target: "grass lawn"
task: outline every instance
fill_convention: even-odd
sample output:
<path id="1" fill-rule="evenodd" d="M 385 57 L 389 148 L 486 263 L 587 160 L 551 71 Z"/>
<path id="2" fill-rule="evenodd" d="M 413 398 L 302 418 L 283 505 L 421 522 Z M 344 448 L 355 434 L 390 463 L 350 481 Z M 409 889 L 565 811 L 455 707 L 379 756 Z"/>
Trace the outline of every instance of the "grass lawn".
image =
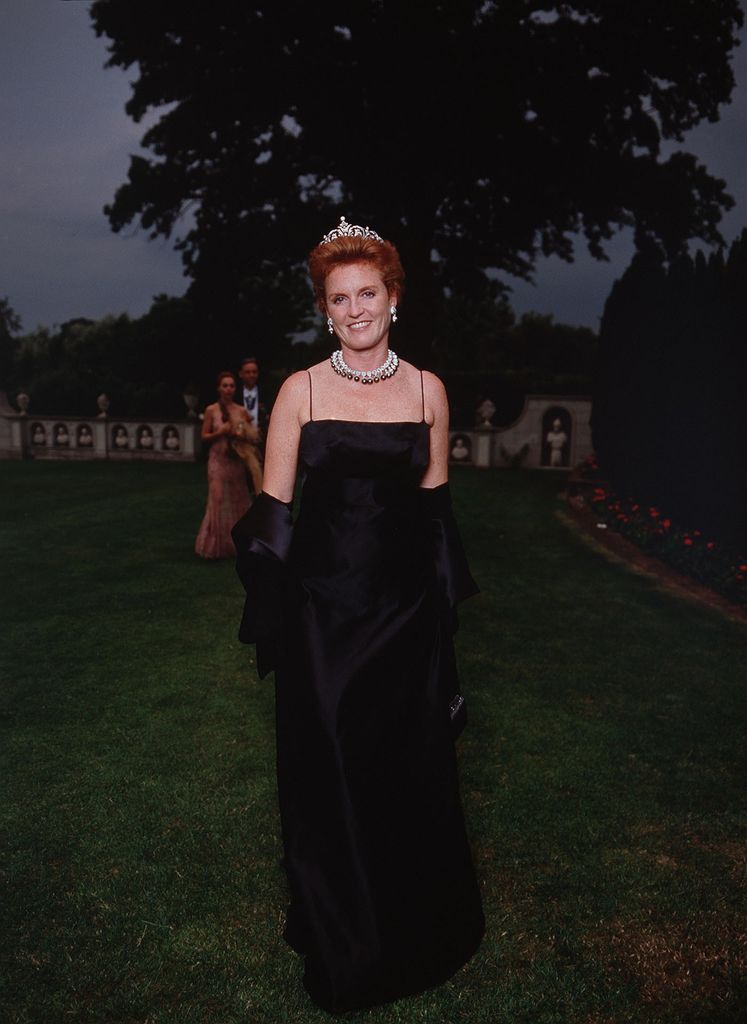
<path id="1" fill-rule="evenodd" d="M 2 503 L 2 808 L 3 964 L 0 1018 L 10 1024 L 113 1022 L 120 1024 L 310 1024 L 331 1019 L 312 1007 L 300 985 L 300 962 L 280 937 L 285 902 L 275 790 L 272 681 L 257 681 L 252 652 L 235 639 L 242 594 L 232 564 L 200 562 L 191 549 L 207 495 L 204 464 L 0 463 Z M 747 627 L 658 590 L 652 581 L 610 563 L 577 539 L 555 515 L 562 478 L 551 473 L 458 469 L 451 481 L 465 542 L 482 594 L 462 607 L 458 650 L 471 721 L 460 742 L 463 797 L 487 914 L 488 932 L 479 953 L 447 986 L 346 1020 L 371 1024 L 743 1024 L 747 1017 L 747 792 L 746 781 Z"/>

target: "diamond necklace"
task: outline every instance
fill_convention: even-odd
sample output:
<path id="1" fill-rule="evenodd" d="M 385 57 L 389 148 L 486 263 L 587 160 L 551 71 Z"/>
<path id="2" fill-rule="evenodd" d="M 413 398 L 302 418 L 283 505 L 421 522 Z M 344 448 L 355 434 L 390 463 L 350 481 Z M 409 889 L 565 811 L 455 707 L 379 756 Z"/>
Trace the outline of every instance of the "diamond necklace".
<path id="1" fill-rule="evenodd" d="M 333 352 L 329 358 L 333 369 L 337 374 L 353 381 L 368 384 L 375 383 L 393 376 L 398 368 L 399 360 L 395 352 L 389 348 L 387 357 L 384 363 L 376 369 L 366 371 L 356 370 L 349 367 L 345 361 L 341 349 Z"/>

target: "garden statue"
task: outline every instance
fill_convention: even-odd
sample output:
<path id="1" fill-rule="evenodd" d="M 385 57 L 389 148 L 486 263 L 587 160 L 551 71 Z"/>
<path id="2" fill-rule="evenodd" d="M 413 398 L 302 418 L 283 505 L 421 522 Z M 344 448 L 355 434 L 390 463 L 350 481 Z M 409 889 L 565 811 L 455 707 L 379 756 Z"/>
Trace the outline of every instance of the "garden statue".
<path id="1" fill-rule="evenodd" d="M 115 447 L 122 449 L 128 447 L 128 438 L 126 429 L 122 426 L 117 426 L 115 429 L 113 438 Z"/>
<path id="2" fill-rule="evenodd" d="M 458 436 L 455 440 L 450 453 L 451 460 L 460 461 L 466 460 L 470 458 L 470 451 L 463 437 Z"/>
<path id="3" fill-rule="evenodd" d="M 550 448 L 550 467 L 562 467 L 564 463 L 564 449 L 568 440 L 567 434 L 563 431 L 561 420 L 557 418 L 553 420 L 551 431 L 548 432 L 546 440 Z"/>
<path id="4" fill-rule="evenodd" d="M 154 444 L 154 440 L 151 428 L 144 424 L 138 431 L 138 447 L 144 449 L 152 449 Z"/>

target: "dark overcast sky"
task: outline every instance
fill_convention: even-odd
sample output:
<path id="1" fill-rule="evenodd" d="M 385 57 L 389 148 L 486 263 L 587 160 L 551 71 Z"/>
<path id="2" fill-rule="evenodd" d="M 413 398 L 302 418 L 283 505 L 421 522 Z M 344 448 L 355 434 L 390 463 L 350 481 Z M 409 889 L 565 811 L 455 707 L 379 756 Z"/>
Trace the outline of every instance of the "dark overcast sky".
<path id="1" fill-rule="evenodd" d="M 101 209 L 126 177 L 130 154 L 138 151 L 144 127 L 129 120 L 123 112 L 133 72 L 105 68 L 106 42 L 96 37 L 90 23 L 87 0 L 2 0 L 0 7 L 0 93 L 2 176 L 0 199 L 0 298 L 7 297 L 28 331 L 40 325 L 51 327 L 78 315 L 96 318 L 112 313 L 144 314 L 156 293 L 182 294 L 186 286 L 179 258 L 167 240 L 150 241 L 142 230 L 113 235 Z M 630 237 L 620 236 L 609 246 L 610 263 L 597 263 L 580 250 L 573 265 L 554 258 L 539 263 L 534 286 L 514 281 L 513 304 L 519 313 L 529 310 L 552 314 L 560 321 L 596 327 L 611 284 L 627 265 L 631 254 Z M 747 223 L 747 34 L 734 59 L 737 87 L 718 124 L 703 124 L 688 136 L 685 147 L 703 159 L 711 172 L 725 179 L 738 205 L 723 220 L 723 233 L 730 242 Z"/>

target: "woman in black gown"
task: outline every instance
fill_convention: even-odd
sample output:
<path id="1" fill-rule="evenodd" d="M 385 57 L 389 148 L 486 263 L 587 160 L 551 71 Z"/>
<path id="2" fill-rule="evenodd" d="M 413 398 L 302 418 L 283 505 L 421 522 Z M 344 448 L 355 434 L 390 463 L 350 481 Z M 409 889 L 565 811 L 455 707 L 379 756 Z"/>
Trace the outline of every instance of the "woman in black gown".
<path id="1" fill-rule="evenodd" d="M 482 939 L 484 920 L 460 805 L 454 745 L 453 699 L 458 692 L 453 646 L 456 602 L 478 591 L 468 569 L 451 510 L 447 479 L 448 407 L 444 387 L 436 377 L 396 358 L 387 345 L 405 278 L 396 249 L 369 230 L 343 221 L 310 254 L 309 268 L 318 304 L 341 348 L 331 359 L 287 378 L 275 402 L 267 439 L 263 492 L 233 530 L 239 574 L 248 593 L 239 638 L 256 645 L 260 676 L 275 668 L 278 788 L 290 901 L 284 938 L 305 958 L 304 985 L 317 1005 L 333 1013 L 388 1002 L 442 983 L 470 958 Z M 292 523 L 291 504 L 299 467 L 303 483 L 299 517 Z"/>

